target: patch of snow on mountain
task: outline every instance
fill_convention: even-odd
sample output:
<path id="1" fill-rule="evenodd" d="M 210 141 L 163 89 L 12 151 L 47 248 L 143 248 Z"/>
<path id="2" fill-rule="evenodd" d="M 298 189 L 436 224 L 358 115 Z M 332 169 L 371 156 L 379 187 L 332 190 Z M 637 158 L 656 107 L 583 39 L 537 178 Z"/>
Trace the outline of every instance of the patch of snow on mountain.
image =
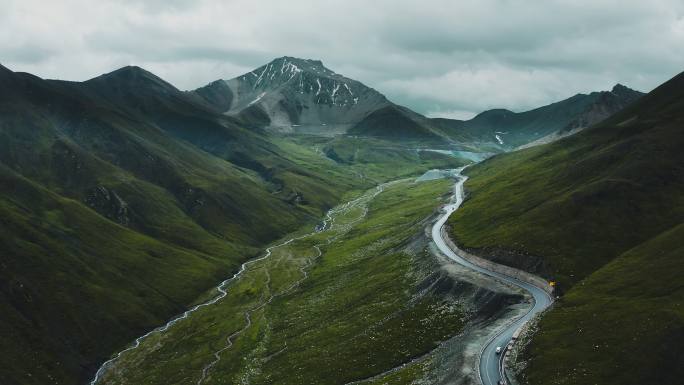
<path id="1" fill-rule="evenodd" d="M 340 87 L 340 85 L 339 83 L 335 83 L 335 87 L 332 92 L 331 94 L 331 98 L 334 106 L 335 103 L 335 96 Z"/>
<path id="2" fill-rule="evenodd" d="M 250 106 L 256 103 L 260 100 L 265 96 L 266 92 L 262 92 L 259 96 L 248 104 L 248 106 Z"/>
<path id="3" fill-rule="evenodd" d="M 270 66 L 270 63 L 269 65 L 265 67 L 261 74 L 259 76 L 257 80 L 254 85 L 254 88 L 256 88 L 259 84 L 263 78 L 264 75 L 267 71 Z"/>

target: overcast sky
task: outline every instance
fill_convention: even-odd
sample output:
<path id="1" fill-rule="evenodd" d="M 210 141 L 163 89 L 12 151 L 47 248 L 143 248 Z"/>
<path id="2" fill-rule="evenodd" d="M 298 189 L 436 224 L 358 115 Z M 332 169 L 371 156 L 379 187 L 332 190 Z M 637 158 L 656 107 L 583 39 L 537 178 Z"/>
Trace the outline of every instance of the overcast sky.
<path id="1" fill-rule="evenodd" d="M 684 1 L 680 0 L 426 0 L 416 1 L 382 0 L 306 1 L 284 0 L 106 0 L 90 1 L 0 0 L 0 62 L 12 70 L 30 72 L 45 78 L 84 80 L 129 64 L 144 67 L 182 89 L 193 89 L 219 78 L 230 79 L 282 55 L 319 59 L 331 70 L 373 86 L 394 101 L 431 116 L 468 117 L 487 108 L 500 107 L 520 111 L 563 99 L 576 93 L 609 89 L 618 82 L 646 92 L 684 69 Z"/>

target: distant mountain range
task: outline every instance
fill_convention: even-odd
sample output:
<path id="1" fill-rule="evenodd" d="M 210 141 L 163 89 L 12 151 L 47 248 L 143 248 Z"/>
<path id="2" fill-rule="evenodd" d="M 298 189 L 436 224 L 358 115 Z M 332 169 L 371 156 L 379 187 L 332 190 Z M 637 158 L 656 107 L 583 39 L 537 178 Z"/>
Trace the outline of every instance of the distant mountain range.
<path id="1" fill-rule="evenodd" d="M 578 94 L 570 98 L 525 112 L 517 113 L 503 109 L 496 109 L 483 112 L 472 119 L 458 123 L 453 121 L 447 123 L 452 129 L 461 131 L 463 135 L 477 141 L 490 141 L 494 139 L 501 146 L 508 149 L 526 145 L 547 143 L 576 132 L 593 125 L 628 106 L 642 96 L 642 93 L 618 84 L 610 91 L 593 92 L 589 94 Z"/>
<path id="2" fill-rule="evenodd" d="M 229 80 L 218 80 L 191 92 L 219 112 L 236 117 L 250 124 L 278 132 L 329 135 L 345 134 L 399 140 L 417 140 L 453 145 L 461 142 L 476 143 L 496 149 L 510 149 L 536 141 L 548 142 L 575 132 L 598 122 L 633 102 L 643 94 L 618 84 L 610 91 L 576 95 L 568 99 L 529 111 L 520 113 L 500 109 L 486 111 L 467 121 L 438 118 L 428 118 L 407 108 L 394 104 L 379 92 L 359 82 L 340 75 L 325 67 L 321 61 L 281 57 L 248 73 Z"/>

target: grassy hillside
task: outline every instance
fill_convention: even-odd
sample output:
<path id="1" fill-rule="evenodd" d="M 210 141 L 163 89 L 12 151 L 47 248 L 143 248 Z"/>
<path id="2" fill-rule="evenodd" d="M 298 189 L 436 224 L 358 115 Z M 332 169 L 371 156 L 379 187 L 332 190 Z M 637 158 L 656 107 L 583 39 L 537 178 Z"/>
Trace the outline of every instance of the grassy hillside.
<path id="1" fill-rule="evenodd" d="M 3 330 L 0 340 L 1 374 L 5 384 L 76 383 L 76 379 L 85 380 L 84 375 L 96 362 L 126 341 L 129 335 L 140 333 L 160 323 L 169 314 L 177 313 L 200 292 L 229 272 L 242 257 L 227 244 L 211 253 L 188 249 L 149 237 L 106 219 L 80 202 L 59 196 L 2 167 L 0 175 L 2 231 L 0 237 L 0 247 L 3 257 L 0 272 L 0 304 Z M 222 245 L 215 240 L 213 248 Z"/>
<path id="2" fill-rule="evenodd" d="M 342 136 L 322 141 L 315 138 L 308 138 L 330 159 L 336 163 L 352 169 L 362 178 L 379 182 L 380 181 L 413 175 L 423 170 L 437 168 L 446 168 L 471 163 L 469 160 L 435 152 L 420 151 L 416 150 L 425 146 L 424 142 L 416 141 L 400 143 L 377 139 Z"/>
<path id="3" fill-rule="evenodd" d="M 555 310 L 550 312 L 541 322 L 539 334 L 535 336 L 526 353 L 530 365 L 526 371 L 526 380 L 531 384 L 665 384 L 679 384 L 684 375 L 684 368 L 681 357 L 684 353 L 684 291 L 681 278 L 684 267 L 684 224 L 680 224 L 621 255 L 580 283 L 563 298 Z"/>
<path id="4" fill-rule="evenodd" d="M 369 137 L 381 138 L 394 141 L 409 140 L 421 140 L 430 141 L 436 143 L 442 143 L 446 140 L 434 132 L 426 125 L 423 117 L 416 114 L 411 111 L 401 107 L 393 105 L 390 105 L 372 112 L 347 132 L 348 134 Z"/>
<path id="5" fill-rule="evenodd" d="M 642 383 L 678 383 L 681 377 L 658 372 L 658 365 L 671 365 L 662 359 L 665 339 L 680 346 L 683 342 L 679 286 L 673 276 L 684 271 L 677 250 L 682 248 L 681 225 L 684 221 L 684 140 L 684 74 L 680 74 L 624 110 L 591 129 L 553 144 L 495 157 L 469 170 L 470 179 L 466 185 L 468 197 L 463 207 L 450 220 L 454 237 L 466 247 L 503 263 L 521 267 L 558 281 L 560 292 L 567 294 L 542 323 L 541 334 L 532 341 L 529 354 L 532 358 L 528 375 L 531 383 L 603 384 Z M 662 380 L 644 381 L 647 377 Z"/>
<path id="6" fill-rule="evenodd" d="M 432 214 L 440 196 L 449 191 L 449 181 L 437 181 L 418 184 L 406 181 L 386 187 L 386 191 L 376 197 L 374 188 L 353 204 L 335 212 L 333 228 L 275 249 L 272 257 L 250 267 L 247 273 L 230 287 L 228 296 L 218 304 L 201 310 L 164 333 L 147 340 L 140 349 L 127 354 L 105 377 L 105 383 L 197 383 L 209 364 L 203 383 L 304 384 L 342 384 L 382 373 L 426 352 L 448 337 L 459 333 L 464 321 L 463 309 L 437 288 L 420 283 L 432 273 L 424 247 L 412 244 L 412 239 L 422 233 L 426 218 Z M 318 257 L 313 245 L 322 244 L 323 255 Z M 214 352 L 219 352 L 220 360 L 213 365 Z"/>

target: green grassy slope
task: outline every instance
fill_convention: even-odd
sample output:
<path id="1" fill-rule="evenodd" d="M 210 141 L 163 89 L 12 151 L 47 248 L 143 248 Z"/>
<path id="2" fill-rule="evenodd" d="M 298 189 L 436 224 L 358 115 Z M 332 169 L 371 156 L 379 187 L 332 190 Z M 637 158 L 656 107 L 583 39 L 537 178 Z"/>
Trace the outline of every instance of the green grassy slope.
<path id="1" fill-rule="evenodd" d="M 558 281 L 560 292 L 568 294 L 542 323 L 542 333 L 531 344 L 530 383 L 644 383 L 643 378 L 661 378 L 666 383 L 678 383 L 670 374 L 658 374 L 656 364 L 670 365 L 660 359 L 665 336 L 682 345 L 679 285 L 671 274 L 681 274 L 683 266 L 676 256 L 682 244 L 680 224 L 684 222 L 684 137 L 684 74 L 680 74 L 624 110 L 591 129 L 553 144 L 495 157 L 467 171 L 471 178 L 466 185 L 468 197 L 464 205 L 450 220 L 454 237 L 463 245 L 500 262 L 524 268 Z M 645 362 L 641 365 L 634 364 L 635 353 Z M 654 327 L 635 327 L 641 320 Z M 592 349 L 596 350 L 590 355 L 582 355 Z M 619 370 L 629 374 L 617 376 Z"/>
<path id="2" fill-rule="evenodd" d="M 429 126 L 425 124 L 425 119 L 421 116 L 414 116 L 416 114 L 409 110 L 395 105 L 390 105 L 374 111 L 348 131 L 348 135 L 355 135 L 369 137 L 381 138 L 394 141 L 411 140 L 421 140 L 430 141 L 436 143 L 442 143 L 446 140 L 432 131 Z"/>
<path id="3" fill-rule="evenodd" d="M 435 152 L 417 151 L 417 148 L 423 147 L 426 143 L 417 141 L 398 144 L 394 142 L 378 139 L 349 137 L 343 136 L 319 142 L 318 147 L 326 156 L 338 164 L 346 166 L 352 169 L 362 178 L 378 182 L 413 175 L 426 169 L 439 168 L 448 168 L 470 163 L 470 161 Z"/>
<path id="4" fill-rule="evenodd" d="M 541 322 L 539 334 L 535 336 L 526 353 L 530 366 L 525 373 L 529 384 L 571 384 L 575 385 L 604 384 L 679 384 L 684 375 L 684 368 L 681 357 L 684 353 L 684 289 L 681 278 L 684 267 L 684 224 L 680 224 L 621 255 L 580 283 L 563 298 L 555 310 L 550 312 Z"/>
<path id="5" fill-rule="evenodd" d="M 335 213 L 333 229 L 294 242 L 285 247 L 275 249 L 272 257 L 252 266 L 229 290 L 228 296 L 218 304 L 201 310 L 163 334 L 147 340 L 140 349 L 126 355 L 105 377 L 106 383 L 196 383 L 202 376 L 202 370 L 216 358 L 212 354 L 221 349 L 219 361 L 211 367 L 204 383 L 303 384 L 341 384 L 382 373 L 432 349 L 441 341 L 460 332 L 465 314 L 459 306 L 437 290 L 421 290 L 421 282 L 433 272 L 422 246 L 412 246 L 412 239 L 422 233 L 426 220 L 440 200 L 434 199 L 449 191 L 449 181 L 437 181 L 418 184 L 407 181 L 392 186 L 373 199 L 371 190 L 356 204 Z M 312 245 L 323 244 L 324 254 L 318 259 Z M 245 312 L 249 312 L 251 324 L 246 328 Z M 234 335 L 229 346 L 225 339 Z"/>
<path id="6" fill-rule="evenodd" d="M 209 254 L 172 245 L 138 233 L 101 216 L 80 202 L 61 197 L 2 167 L 0 174 L 0 187 L 3 198 L 0 205 L 2 263 L 0 269 L 0 305 L 2 317 L 2 336 L 0 340 L 1 371 L 4 384 L 75 383 L 76 378 L 126 340 L 128 335 L 140 333 L 159 324 L 169 314 L 177 313 L 199 293 L 232 269 L 240 258 L 231 248 L 224 246 L 224 253 Z"/>
<path id="7" fill-rule="evenodd" d="M 458 240 L 468 247 L 484 250 L 502 248 L 521 253 L 509 257 L 499 257 L 502 262 L 535 269 L 543 275 L 559 280 L 563 287 L 569 287 L 623 252 L 679 223 L 684 216 L 683 176 L 681 121 L 680 111 L 667 105 L 646 113 L 662 91 L 656 90 L 635 105 L 596 127 L 556 143 L 494 157 L 467 171 L 471 178 L 466 185 L 469 195 L 467 202 L 450 220 Z"/>

